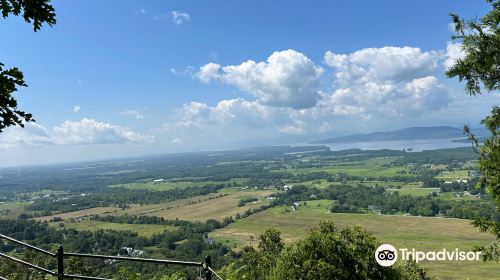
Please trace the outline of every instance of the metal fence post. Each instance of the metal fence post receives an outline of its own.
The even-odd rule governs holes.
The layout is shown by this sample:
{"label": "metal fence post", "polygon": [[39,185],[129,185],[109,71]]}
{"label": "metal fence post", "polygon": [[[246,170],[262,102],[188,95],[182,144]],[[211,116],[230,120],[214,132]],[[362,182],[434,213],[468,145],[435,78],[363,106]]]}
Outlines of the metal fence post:
{"label": "metal fence post", "polygon": [[57,254],[57,260],[58,264],[57,269],[58,267],[58,280],[63,280],[64,278],[64,250],[62,246],[61,245],[58,249]]}
{"label": "metal fence post", "polygon": [[211,269],[211,258],[208,254],[205,258],[205,266],[206,264],[205,273],[205,279],[207,280],[211,280],[212,278],[212,273],[210,269]]}

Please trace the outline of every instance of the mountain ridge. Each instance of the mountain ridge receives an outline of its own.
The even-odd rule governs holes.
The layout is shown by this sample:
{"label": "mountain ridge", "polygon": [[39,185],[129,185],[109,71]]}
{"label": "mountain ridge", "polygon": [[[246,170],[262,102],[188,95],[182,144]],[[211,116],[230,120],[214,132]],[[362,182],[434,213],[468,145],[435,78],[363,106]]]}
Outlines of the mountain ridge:
{"label": "mountain ridge", "polygon": [[412,127],[396,130],[383,132],[361,133],[318,140],[311,142],[311,144],[326,144],[331,143],[354,142],[366,142],[383,141],[406,140],[419,140],[442,139],[464,138],[463,130],[458,128],[447,126],[433,126],[429,127]]}

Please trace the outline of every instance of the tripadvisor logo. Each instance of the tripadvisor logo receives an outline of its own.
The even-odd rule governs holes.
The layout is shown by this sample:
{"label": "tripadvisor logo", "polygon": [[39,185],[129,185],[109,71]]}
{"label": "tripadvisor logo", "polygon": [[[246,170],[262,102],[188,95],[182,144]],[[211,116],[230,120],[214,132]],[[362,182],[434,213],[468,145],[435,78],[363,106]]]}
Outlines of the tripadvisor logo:
{"label": "tripadvisor logo", "polygon": [[399,255],[403,261],[413,260],[418,263],[420,261],[479,261],[481,252],[465,251],[461,251],[457,248],[451,251],[444,249],[437,251],[430,251],[426,252],[413,249],[401,248],[398,250],[393,246],[389,244],[384,244],[379,246],[375,252],[375,259],[379,265],[387,267],[393,265],[397,260]]}
{"label": "tripadvisor logo", "polygon": [[375,258],[378,264],[385,267],[391,266],[396,262],[398,257],[396,248],[393,246],[389,244],[381,244],[377,249],[375,253]]}

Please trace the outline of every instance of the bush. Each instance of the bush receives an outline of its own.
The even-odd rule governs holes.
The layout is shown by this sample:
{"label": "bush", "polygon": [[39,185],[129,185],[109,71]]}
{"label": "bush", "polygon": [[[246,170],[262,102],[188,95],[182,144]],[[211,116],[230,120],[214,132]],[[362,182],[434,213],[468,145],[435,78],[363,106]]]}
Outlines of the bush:
{"label": "bush", "polygon": [[274,280],[295,279],[311,280],[322,279],[401,279],[424,280],[431,279],[426,275],[426,271],[412,262],[400,263],[390,267],[382,267],[375,262],[374,254],[379,244],[374,236],[358,227],[347,227],[339,230],[332,222],[321,222],[317,229],[313,230],[306,238],[288,247],[284,247],[279,231],[272,229],[268,229],[260,237],[258,249],[250,246],[243,248],[240,259],[225,267],[221,272],[223,278],[228,280],[237,279],[270,279]]}

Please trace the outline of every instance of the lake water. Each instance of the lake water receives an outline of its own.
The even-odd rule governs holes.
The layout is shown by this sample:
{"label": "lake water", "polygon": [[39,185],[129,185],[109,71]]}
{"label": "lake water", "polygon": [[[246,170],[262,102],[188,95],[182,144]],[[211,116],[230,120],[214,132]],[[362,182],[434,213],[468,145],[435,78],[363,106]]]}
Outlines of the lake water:
{"label": "lake water", "polygon": [[321,145],[327,146],[333,151],[357,148],[365,150],[377,150],[384,149],[401,150],[405,149],[406,150],[411,149],[415,152],[419,152],[425,150],[431,150],[449,148],[466,147],[470,147],[472,144],[465,142],[464,143],[458,142],[451,142],[455,139],[436,139],[432,140],[406,140],[384,141],[362,142],[341,143],[323,144]]}

